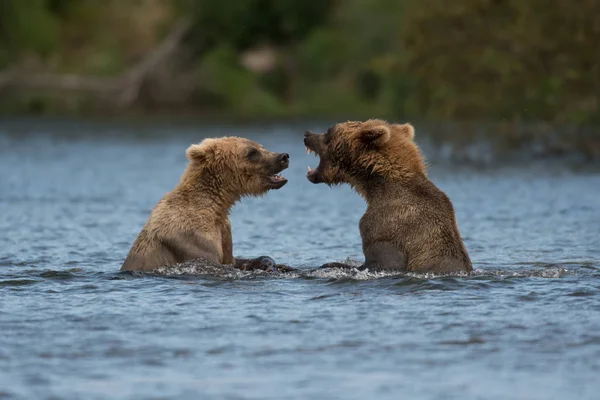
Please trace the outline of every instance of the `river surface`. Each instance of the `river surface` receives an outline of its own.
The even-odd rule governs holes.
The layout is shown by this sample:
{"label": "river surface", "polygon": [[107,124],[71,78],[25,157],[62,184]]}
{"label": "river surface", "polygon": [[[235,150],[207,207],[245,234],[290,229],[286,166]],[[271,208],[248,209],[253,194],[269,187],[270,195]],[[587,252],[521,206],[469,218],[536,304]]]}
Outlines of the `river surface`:
{"label": "river surface", "polygon": [[[459,225],[475,269],[472,276],[437,277],[334,270],[309,271],[327,261],[362,260],[358,223],[366,205],[349,187],[313,185],[304,178],[309,163],[314,168],[318,161],[305,153],[302,141],[303,128],[325,128],[317,124],[300,127],[273,126],[221,127],[40,122],[23,124],[0,124],[0,399],[546,399],[599,399],[600,384],[600,167],[546,161],[482,167],[431,162],[430,177],[454,202]],[[241,256],[271,255],[275,260],[303,270],[281,277],[263,273],[203,274],[190,268],[159,275],[119,273],[121,263],[157,201],[175,186],[186,164],[185,148],[203,137],[239,135],[259,141],[271,150],[291,153],[288,185],[259,199],[244,199],[231,213],[235,254]]]}

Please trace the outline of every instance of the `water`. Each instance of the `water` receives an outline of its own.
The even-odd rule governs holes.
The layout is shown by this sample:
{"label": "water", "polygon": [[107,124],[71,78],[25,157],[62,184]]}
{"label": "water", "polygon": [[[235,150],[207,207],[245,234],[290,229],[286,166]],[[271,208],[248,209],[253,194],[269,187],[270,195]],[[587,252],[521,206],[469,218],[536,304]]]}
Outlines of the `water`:
{"label": "water", "polygon": [[[317,160],[303,152],[301,128],[272,127],[224,128],[114,125],[34,124],[22,129],[17,123],[0,127],[0,398],[14,399],[338,399],[594,399],[598,397],[600,365],[600,169],[594,166],[572,167],[551,162],[482,168],[431,163],[430,176],[454,201],[461,230],[476,270],[472,277],[398,276],[337,270],[306,272],[326,261],[362,260],[358,223],[366,204],[348,188],[312,185],[304,177],[307,163],[315,167]],[[305,271],[288,277],[255,273],[200,275],[181,269],[170,275],[144,276],[118,272],[126,253],[157,201],[175,186],[184,167],[186,146],[205,137],[238,134],[257,140],[270,149],[292,154],[287,186],[260,199],[246,199],[232,211],[234,254],[241,256],[267,255]]]}

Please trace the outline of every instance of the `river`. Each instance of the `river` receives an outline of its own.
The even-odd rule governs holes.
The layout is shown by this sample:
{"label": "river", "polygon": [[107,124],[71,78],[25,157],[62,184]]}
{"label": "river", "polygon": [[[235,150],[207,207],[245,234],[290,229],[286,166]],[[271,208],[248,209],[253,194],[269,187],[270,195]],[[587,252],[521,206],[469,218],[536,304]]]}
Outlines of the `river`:
{"label": "river", "polygon": [[[307,165],[316,166],[318,161],[305,153],[302,138],[303,128],[326,128],[320,125],[158,125],[43,121],[0,125],[0,399],[528,399],[596,399],[600,390],[600,170],[597,165],[545,161],[476,165],[431,161],[430,178],[451,198],[475,271],[471,277],[374,274],[369,272],[308,271],[326,261],[362,260],[358,223],[366,203],[349,188],[310,184],[305,177]],[[185,148],[207,136],[240,135],[260,142],[271,150],[291,153],[288,185],[259,199],[244,199],[231,213],[234,253],[239,256],[271,255],[276,261],[301,269],[301,273],[277,276],[263,273],[208,275],[180,269],[161,275],[119,273],[121,263],[156,202],[175,186],[186,164]]]}

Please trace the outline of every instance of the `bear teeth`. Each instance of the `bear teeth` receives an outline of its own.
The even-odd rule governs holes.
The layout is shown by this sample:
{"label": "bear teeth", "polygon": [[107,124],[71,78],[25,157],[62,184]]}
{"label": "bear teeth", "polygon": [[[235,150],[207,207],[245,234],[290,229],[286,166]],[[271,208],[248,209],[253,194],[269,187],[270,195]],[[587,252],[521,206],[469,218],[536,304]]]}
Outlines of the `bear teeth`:
{"label": "bear teeth", "polygon": [[306,148],[307,153],[309,156],[312,152],[312,150],[307,147]]}

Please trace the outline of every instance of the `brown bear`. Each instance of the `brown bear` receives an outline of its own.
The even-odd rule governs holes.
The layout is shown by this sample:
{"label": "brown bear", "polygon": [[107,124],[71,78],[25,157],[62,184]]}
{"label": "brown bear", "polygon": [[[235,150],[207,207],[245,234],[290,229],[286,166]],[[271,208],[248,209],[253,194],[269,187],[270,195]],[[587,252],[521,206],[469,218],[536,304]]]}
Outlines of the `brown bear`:
{"label": "brown bear", "polygon": [[[316,169],[309,168],[307,177],[310,182],[331,185],[349,183],[367,201],[367,210],[359,223],[365,261],[360,269],[381,270],[392,270],[421,273],[428,272],[439,273],[472,272],[472,265],[459,231],[452,203],[447,196],[428,179],[425,163],[418,147],[414,141],[414,127],[409,124],[391,124],[382,120],[373,119],[362,122],[351,122],[339,123],[321,134],[305,132],[304,143],[308,152],[315,152],[321,161]],[[338,263],[330,263],[323,266],[345,266]]]}
{"label": "brown bear", "polygon": [[232,251],[232,239],[229,215],[231,207],[243,196],[259,196],[272,189],[281,189],[288,181],[279,174],[289,166],[289,155],[285,153],[276,153],[266,150],[258,143],[239,137],[204,139],[200,144],[191,145],[186,152],[189,162],[177,186],[163,197],[152,211],[150,217],[135,241],[121,269],[132,271],[151,271],[161,267],[198,259],[211,264],[233,265],[242,269],[265,268],[274,263],[268,256],[254,259],[234,259]]}

